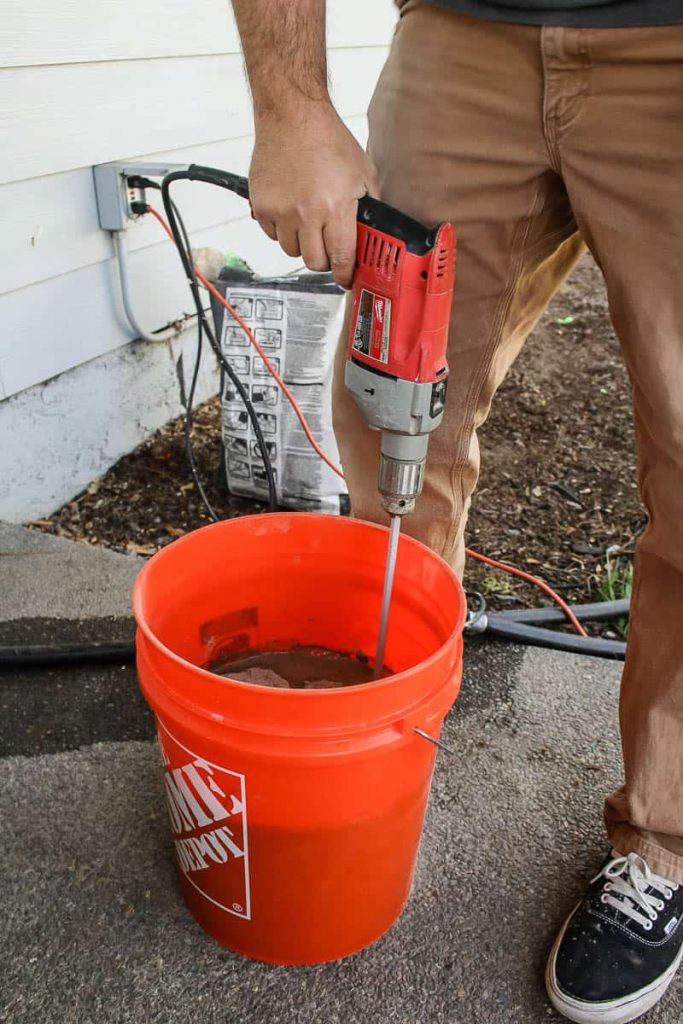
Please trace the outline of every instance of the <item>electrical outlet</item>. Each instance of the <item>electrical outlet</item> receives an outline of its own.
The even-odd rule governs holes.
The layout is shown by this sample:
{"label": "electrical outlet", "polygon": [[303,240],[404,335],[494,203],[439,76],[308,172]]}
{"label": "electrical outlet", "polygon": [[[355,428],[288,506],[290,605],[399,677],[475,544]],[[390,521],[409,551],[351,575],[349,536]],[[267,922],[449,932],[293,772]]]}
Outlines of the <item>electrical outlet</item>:
{"label": "electrical outlet", "polygon": [[136,204],[146,204],[146,191],[144,185],[135,183],[141,180],[138,178],[133,177],[125,179],[125,197],[128,218],[133,219],[141,215],[139,211],[142,208]]}
{"label": "electrical outlet", "polygon": [[102,230],[113,231],[124,230],[130,221],[137,217],[131,204],[145,201],[145,188],[131,180],[137,178],[162,178],[173,170],[187,170],[188,164],[154,162],[116,162],[93,166],[93,172],[99,222]]}

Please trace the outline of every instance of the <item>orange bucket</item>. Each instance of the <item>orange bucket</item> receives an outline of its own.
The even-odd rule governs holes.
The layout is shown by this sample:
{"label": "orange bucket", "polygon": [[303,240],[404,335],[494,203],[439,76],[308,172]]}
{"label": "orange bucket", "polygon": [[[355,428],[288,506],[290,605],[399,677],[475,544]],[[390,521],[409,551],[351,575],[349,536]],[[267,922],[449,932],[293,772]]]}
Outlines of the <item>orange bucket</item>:
{"label": "orange bucket", "polygon": [[435,758],[435,746],[415,732],[416,727],[436,738],[460,687],[465,598],[455,574],[435,553],[406,536],[400,541],[385,661],[396,674],[374,683],[324,690],[273,689],[220,677],[201,668],[220,652],[308,645],[373,656],[376,642],[388,530],[368,523],[316,514],[281,513],[220,522],[178,540],[152,558],[136,580],[133,602],[137,626],[137,662],[141,687],[156,716],[173,837],[185,902],[201,926],[220,943],[250,958],[281,964],[313,964],[349,955],[379,938],[397,919],[409,894]]}

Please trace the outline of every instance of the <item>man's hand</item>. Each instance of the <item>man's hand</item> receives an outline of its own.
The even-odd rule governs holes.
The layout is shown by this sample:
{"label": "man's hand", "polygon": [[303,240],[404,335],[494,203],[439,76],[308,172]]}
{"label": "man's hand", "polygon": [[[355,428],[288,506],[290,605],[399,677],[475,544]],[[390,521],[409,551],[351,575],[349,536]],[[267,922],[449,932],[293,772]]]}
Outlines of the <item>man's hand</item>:
{"label": "man's hand", "polygon": [[294,257],[301,256],[309,269],[315,271],[331,270],[337,282],[344,287],[349,287],[353,277],[356,248],[356,226],[357,200],[367,192],[376,193],[376,175],[371,161],[329,103],[322,101],[303,101],[297,107],[293,121],[267,116],[257,124],[256,141],[249,175],[251,203],[256,219],[269,237],[278,241],[287,254]]}

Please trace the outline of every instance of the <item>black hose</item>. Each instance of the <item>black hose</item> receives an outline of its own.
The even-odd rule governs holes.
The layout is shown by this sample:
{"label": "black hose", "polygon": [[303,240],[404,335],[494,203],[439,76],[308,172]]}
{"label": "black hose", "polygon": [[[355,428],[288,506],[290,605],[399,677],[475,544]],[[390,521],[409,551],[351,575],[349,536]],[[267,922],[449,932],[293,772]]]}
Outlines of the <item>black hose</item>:
{"label": "black hose", "polygon": [[[626,598],[618,600],[591,603],[580,605],[570,605],[570,609],[580,621],[609,621],[629,615],[630,600]],[[554,607],[541,607],[529,609],[512,609],[494,613],[508,620],[523,623],[559,623],[568,621],[566,615],[561,609]]]}
{"label": "black hose", "polygon": [[113,663],[130,662],[135,660],[135,644],[131,641],[113,641],[109,642],[67,643],[57,643],[42,645],[14,646],[0,645],[0,670],[14,668],[61,666],[86,663]]}
{"label": "black hose", "polygon": [[580,654],[597,656],[617,660],[625,660],[626,644],[620,641],[588,637],[539,628],[515,621],[497,614],[487,614],[485,629],[479,630],[483,634],[493,636],[528,645]]}
{"label": "black hose", "polygon": [[[135,661],[135,644],[131,641],[101,642],[95,641],[86,643],[57,643],[41,645],[0,645],[0,670],[16,668],[61,666],[85,664],[126,663]],[[502,614],[486,614],[486,627],[482,634],[549,649],[603,657],[615,660],[624,660],[626,646],[624,642],[595,638],[585,638],[575,634],[565,634],[551,630],[541,629],[512,620]]]}

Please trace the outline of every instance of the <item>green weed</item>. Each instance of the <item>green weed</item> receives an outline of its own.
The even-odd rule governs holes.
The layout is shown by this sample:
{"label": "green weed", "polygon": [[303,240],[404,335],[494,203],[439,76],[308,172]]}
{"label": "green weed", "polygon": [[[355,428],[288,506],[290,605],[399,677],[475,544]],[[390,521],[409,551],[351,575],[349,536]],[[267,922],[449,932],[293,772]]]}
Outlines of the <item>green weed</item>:
{"label": "green weed", "polygon": [[509,577],[502,574],[498,575],[491,574],[484,577],[481,583],[481,590],[484,596],[490,596],[496,594],[511,594],[514,588],[512,581]]}
{"label": "green weed", "polygon": [[[596,584],[595,591],[599,600],[606,601],[611,601],[630,598],[633,590],[633,564],[631,560],[608,550],[604,564],[599,566],[596,573]],[[614,627],[622,638],[626,638],[628,631],[628,618],[624,617],[615,621]]]}

